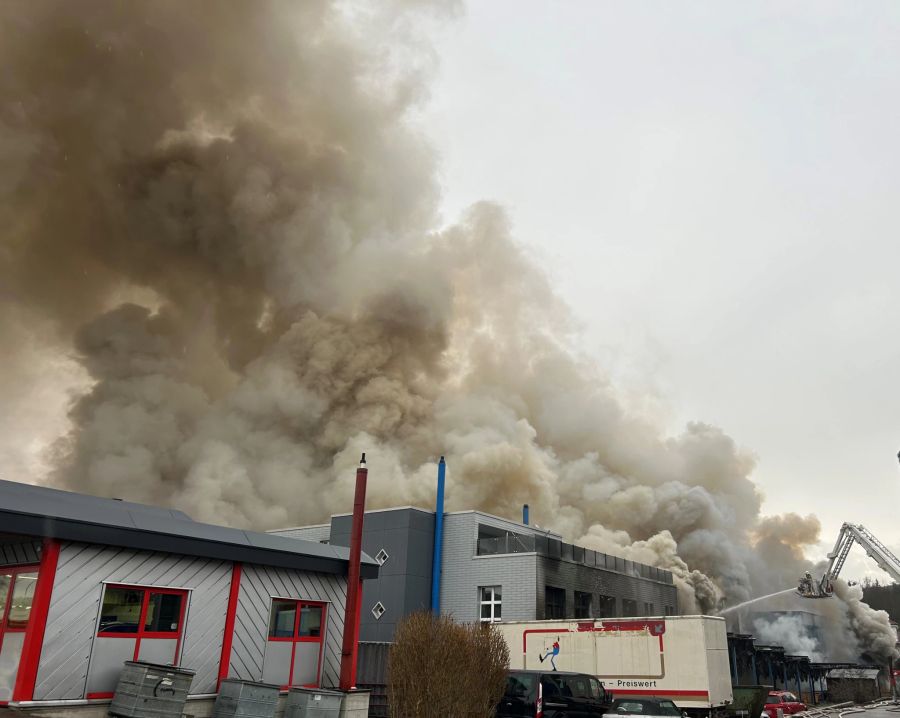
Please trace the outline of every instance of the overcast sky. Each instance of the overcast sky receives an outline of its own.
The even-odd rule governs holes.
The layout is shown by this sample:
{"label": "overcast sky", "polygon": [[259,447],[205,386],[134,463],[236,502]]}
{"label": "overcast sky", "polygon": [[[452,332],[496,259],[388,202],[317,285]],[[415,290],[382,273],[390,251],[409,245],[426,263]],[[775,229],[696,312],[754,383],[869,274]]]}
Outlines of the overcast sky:
{"label": "overcast sky", "polygon": [[[451,222],[471,202],[488,197],[508,207],[518,236],[542,260],[585,327],[585,347],[601,359],[624,388],[658,391],[674,432],[689,419],[716,423],[760,457],[755,478],[766,494],[766,512],[816,512],[823,522],[823,544],[832,544],[842,521],[863,523],[887,543],[900,548],[900,489],[898,389],[900,358],[900,244],[897,236],[900,187],[900,5],[894,2],[835,3],[472,1],[461,18],[437,37],[441,69],[423,122],[441,154],[445,218]],[[857,549],[851,573],[874,568]]]}

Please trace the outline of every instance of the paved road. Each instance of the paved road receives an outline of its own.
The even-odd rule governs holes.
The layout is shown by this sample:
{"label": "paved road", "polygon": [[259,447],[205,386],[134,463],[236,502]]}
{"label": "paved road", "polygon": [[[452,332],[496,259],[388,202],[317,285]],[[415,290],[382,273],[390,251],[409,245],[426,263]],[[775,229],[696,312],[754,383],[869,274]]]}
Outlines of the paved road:
{"label": "paved road", "polygon": [[893,710],[889,710],[890,706],[869,709],[864,712],[856,713],[850,713],[846,718],[900,718],[900,705],[893,707]]}

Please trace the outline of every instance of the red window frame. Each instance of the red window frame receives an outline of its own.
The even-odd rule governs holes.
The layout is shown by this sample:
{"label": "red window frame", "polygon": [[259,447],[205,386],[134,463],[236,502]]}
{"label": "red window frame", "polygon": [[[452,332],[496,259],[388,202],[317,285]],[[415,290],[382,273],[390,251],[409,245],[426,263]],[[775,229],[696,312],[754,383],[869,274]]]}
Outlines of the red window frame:
{"label": "red window frame", "polygon": [[[185,619],[188,600],[188,591],[183,589],[177,589],[148,586],[139,586],[123,584],[105,584],[103,593],[100,611],[102,617],[102,607],[106,597],[106,592],[111,589],[119,589],[143,593],[139,618],[137,626],[138,630],[132,633],[114,632],[105,632],[101,630],[98,623],[96,636],[102,638],[135,639],[135,648],[132,660],[138,661],[142,639],[176,639],[176,646],[172,665],[179,665],[185,624]],[[145,627],[150,598],[152,594],[177,595],[181,597],[181,602],[178,621],[178,628],[174,631],[146,631]],[[92,693],[85,696],[89,699],[96,698],[112,698],[112,693]]]}
{"label": "red window frame", "polygon": [[0,650],[2,647],[6,633],[22,633],[26,632],[30,617],[24,626],[20,627],[12,627],[8,625],[9,616],[9,612],[17,578],[19,573],[34,573],[39,575],[40,564],[23,565],[0,567],[0,573],[12,575],[12,578],[4,604],[0,609],[0,643]]}
{"label": "red window frame", "polygon": [[[136,655],[141,638],[162,638],[166,639],[177,638],[178,642],[175,657],[177,658],[180,651],[180,645],[183,634],[184,622],[187,604],[188,591],[183,589],[160,588],[148,586],[138,586],[115,584],[106,584],[104,590],[103,601],[106,597],[106,592],[110,589],[119,589],[144,593],[136,632],[131,633],[115,632],[103,632],[98,625],[97,637],[112,638],[133,638],[137,640]],[[177,629],[172,631],[147,631],[145,627],[150,598],[151,594],[166,595],[177,595],[182,598],[180,609]]]}
{"label": "red window frame", "polygon": [[[298,599],[276,597],[272,599],[269,617],[270,625],[267,629],[267,641],[272,642],[292,642],[288,684],[281,688],[286,689],[293,685],[296,648],[296,643],[319,643],[319,649],[317,661],[316,682],[311,684],[304,684],[304,687],[318,688],[321,682],[322,662],[325,635],[327,623],[327,604],[323,602]],[[293,602],[295,606],[295,612],[293,632],[293,636],[274,637],[270,635],[272,613],[276,602]],[[298,636],[302,607],[317,607],[321,609],[320,635],[316,637],[306,636]]]}

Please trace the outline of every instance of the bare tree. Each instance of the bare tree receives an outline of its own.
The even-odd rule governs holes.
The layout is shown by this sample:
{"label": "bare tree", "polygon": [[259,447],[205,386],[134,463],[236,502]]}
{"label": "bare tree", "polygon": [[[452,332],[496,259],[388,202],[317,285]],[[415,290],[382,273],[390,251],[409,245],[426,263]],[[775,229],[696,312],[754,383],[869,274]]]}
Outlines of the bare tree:
{"label": "bare tree", "polygon": [[410,615],[398,627],[389,653],[388,674],[391,718],[491,718],[504,691],[509,657],[506,643],[494,627],[487,624],[458,624],[448,617],[424,612]]}

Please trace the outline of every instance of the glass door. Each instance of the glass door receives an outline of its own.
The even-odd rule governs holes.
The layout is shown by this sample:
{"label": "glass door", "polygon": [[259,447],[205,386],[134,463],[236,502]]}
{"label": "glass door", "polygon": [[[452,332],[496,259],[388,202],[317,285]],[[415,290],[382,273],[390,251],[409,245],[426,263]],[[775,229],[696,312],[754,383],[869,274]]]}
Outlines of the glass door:
{"label": "glass door", "polygon": [[0,703],[6,703],[11,699],[17,673],[26,631],[38,578],[38,566],[23,566],[10,568],[0,568],[0,626]]}

